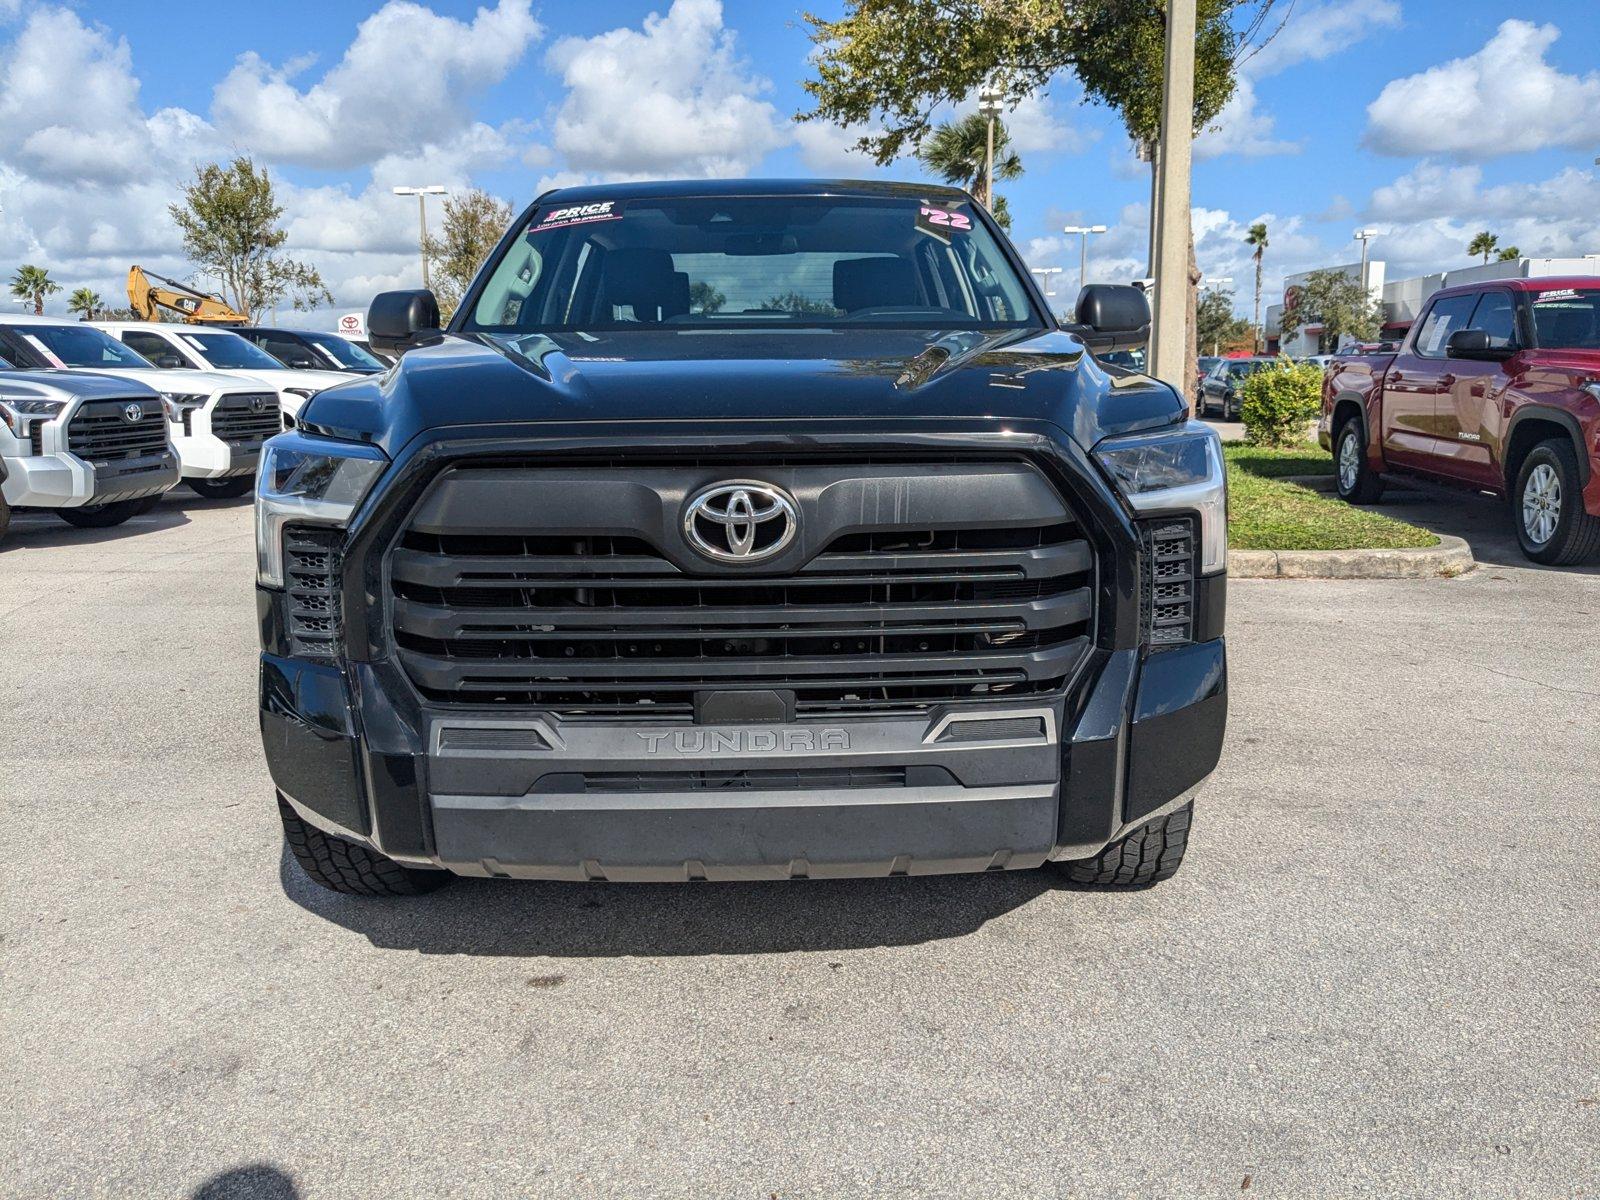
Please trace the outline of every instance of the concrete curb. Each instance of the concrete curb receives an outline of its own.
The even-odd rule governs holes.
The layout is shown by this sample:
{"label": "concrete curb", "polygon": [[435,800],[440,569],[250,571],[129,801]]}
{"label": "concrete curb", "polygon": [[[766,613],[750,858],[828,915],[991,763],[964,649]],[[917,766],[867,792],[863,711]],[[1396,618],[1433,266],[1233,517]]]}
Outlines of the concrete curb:
{"label": "concrete curb", "polygon": [[1228,574],[1234,578],[1292,578],[1373,579],[1456,577],[1477,566],[1467,542],[1458,537],[1440,534],[1438,546],[1403,549],[1303,550],[1231,550],[1228,559]]}

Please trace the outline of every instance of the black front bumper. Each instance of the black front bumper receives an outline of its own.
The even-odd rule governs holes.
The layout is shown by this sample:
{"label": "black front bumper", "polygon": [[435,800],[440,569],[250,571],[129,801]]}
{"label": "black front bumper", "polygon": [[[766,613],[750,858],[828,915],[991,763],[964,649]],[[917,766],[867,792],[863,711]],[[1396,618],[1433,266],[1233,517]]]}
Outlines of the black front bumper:
{"label": "black front bumper", "polygon": [[[261,728],[274,783],[306,820],[402,861],[476,875],[573,879],[661,880],[860,876],[1017,868],[1091,856],[1122,834],[1186,800],[1217,763],[1227,715],[1222,576],[1198,581],[1195,643],[1151,652],[1139,643],[1139,531],[1084,461],[1064,463],[1054,482],[1091,521],[1099,563],[1095,646],[1061,696],[885,716],[843,716],[767,725],[565,719],[513,708],[502,711],[433,704],[420,697],[384,643],[382,562],[404,515],[457,446],[414,452],[351,528],[343,582],[347,660],[324,664],[290,656],[281,592],[261,590]],[[1042,436],[1036,446],[1062,459],[1078,452]],[[950,718],[974,727],[948,737]],[[501,456],[509,450],[502,433],[492,444]],[[985,731],[979,722],[1012,721]]]}

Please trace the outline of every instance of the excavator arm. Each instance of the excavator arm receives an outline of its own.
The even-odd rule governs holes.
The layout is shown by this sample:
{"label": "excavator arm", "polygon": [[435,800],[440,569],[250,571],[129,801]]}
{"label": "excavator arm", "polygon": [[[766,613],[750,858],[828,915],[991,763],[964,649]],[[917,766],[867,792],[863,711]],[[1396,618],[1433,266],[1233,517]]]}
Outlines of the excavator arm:
{"label": "excavator arm", "polygon": [[161,321],[161,310],[176,315],[180,321],[190,324],[241,325],[248,323],[248,318],[231,307],[219,296],[206,293],[134,265],[128,271],[127,286],[130,307],[140,320]]}

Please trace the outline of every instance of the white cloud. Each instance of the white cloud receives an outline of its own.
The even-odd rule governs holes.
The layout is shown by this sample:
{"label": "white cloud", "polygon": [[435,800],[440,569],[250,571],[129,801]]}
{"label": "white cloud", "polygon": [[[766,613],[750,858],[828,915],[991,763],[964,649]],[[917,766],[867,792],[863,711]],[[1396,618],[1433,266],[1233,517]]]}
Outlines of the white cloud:
{"label": "white cloud", "polygon": [[1365,145],[1379,153],[1395,155],[1445,155],[1469,161],[1555,146],[1589,148],[1600,142],[1600,71],[1581,76],[1562,74],[1545,61],[1545,53],[1561,34],[1557,26],[1514,19],[1504,22],[1479,52],[1388,83],[1369,107]]}
{"label": "white cloud", "polygon": [[1400,8],[1397,0],[1327,0],[1323,3],[1287,8],[1289,14],[1270,41],[1240,63],[1235,92],[1211,126],[1196,136],[1195,155],[1202,160],[1229,154],[1252,157],[1299,153],[1302,144],[1275,136],[1275,117],[1259,109],[1256,82],[1301,63],[1326,59],[1374,32],[1400,24]]}
{"label": "white cloud", "polygon": [[571,169],[616,177],[679,175],[722,177],[746,174],[771,150],[791,140],[772,103],[759,98],[771,85],[753,74],[736,53],[734,33],[724,28],[721,0],[675,0],[665,15],[649,13],[641,29],[617,28],[590,38],[566,38],[553,45],[546,59],[570,90],[555,119],[555,144]]}
{"label": "white cloud", "polygon": [[806,168],[816,175],[841,178],[857,178],[881,174],[885,169],[879,167],[871,156],[857,148],[857,142],[864,136],[874,136],[882,131],[878,126],[861,126],[843,127],[821,120],[800,123],[794,130],[795,141]]}
{"label": "white cloud", "polygon": [[356,37],[338,64],[302,92],[293,81],[312,65],[305,57],[274,67],[252,52],[246,53],[213,92],[213,115],[219,127],[242,146],[272,161],[338,168],[364,165],[398,145],[428,145],[456,137],[470,125],[470,101],[506,75],[544,30],[531,11],[531,0],[502,0],[493,8],[479,8],[471,23],[444,17],[408,0],[392,0],[359,25]]}

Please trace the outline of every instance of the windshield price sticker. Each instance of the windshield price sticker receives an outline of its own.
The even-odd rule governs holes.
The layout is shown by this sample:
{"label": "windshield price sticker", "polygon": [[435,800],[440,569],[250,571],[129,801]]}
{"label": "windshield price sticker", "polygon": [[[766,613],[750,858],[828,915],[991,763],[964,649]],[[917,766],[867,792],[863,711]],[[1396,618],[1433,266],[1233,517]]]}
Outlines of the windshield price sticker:
{"label": "windshield price sticker", "polygon": [[951,243],[953,232],[971,232],[972,220],[970,216],[954,209],[924,203],[919,209],[914,227],[920,232],[928,234],[946,243]]}
{"label": "windshield price sticker", "polygon": [[1574,289],[1560,289],[1540,292],[1536,298],[1536,303],[1558,300],[1574,299],[1578,298],[1578,291]]}
{"label": "windshield price sticker", "polygon": [[620,218],[623,214],[623,203],[615,201],[600,201],[585,204],[553,209],[533,225],[529,232],[535,233]]}

